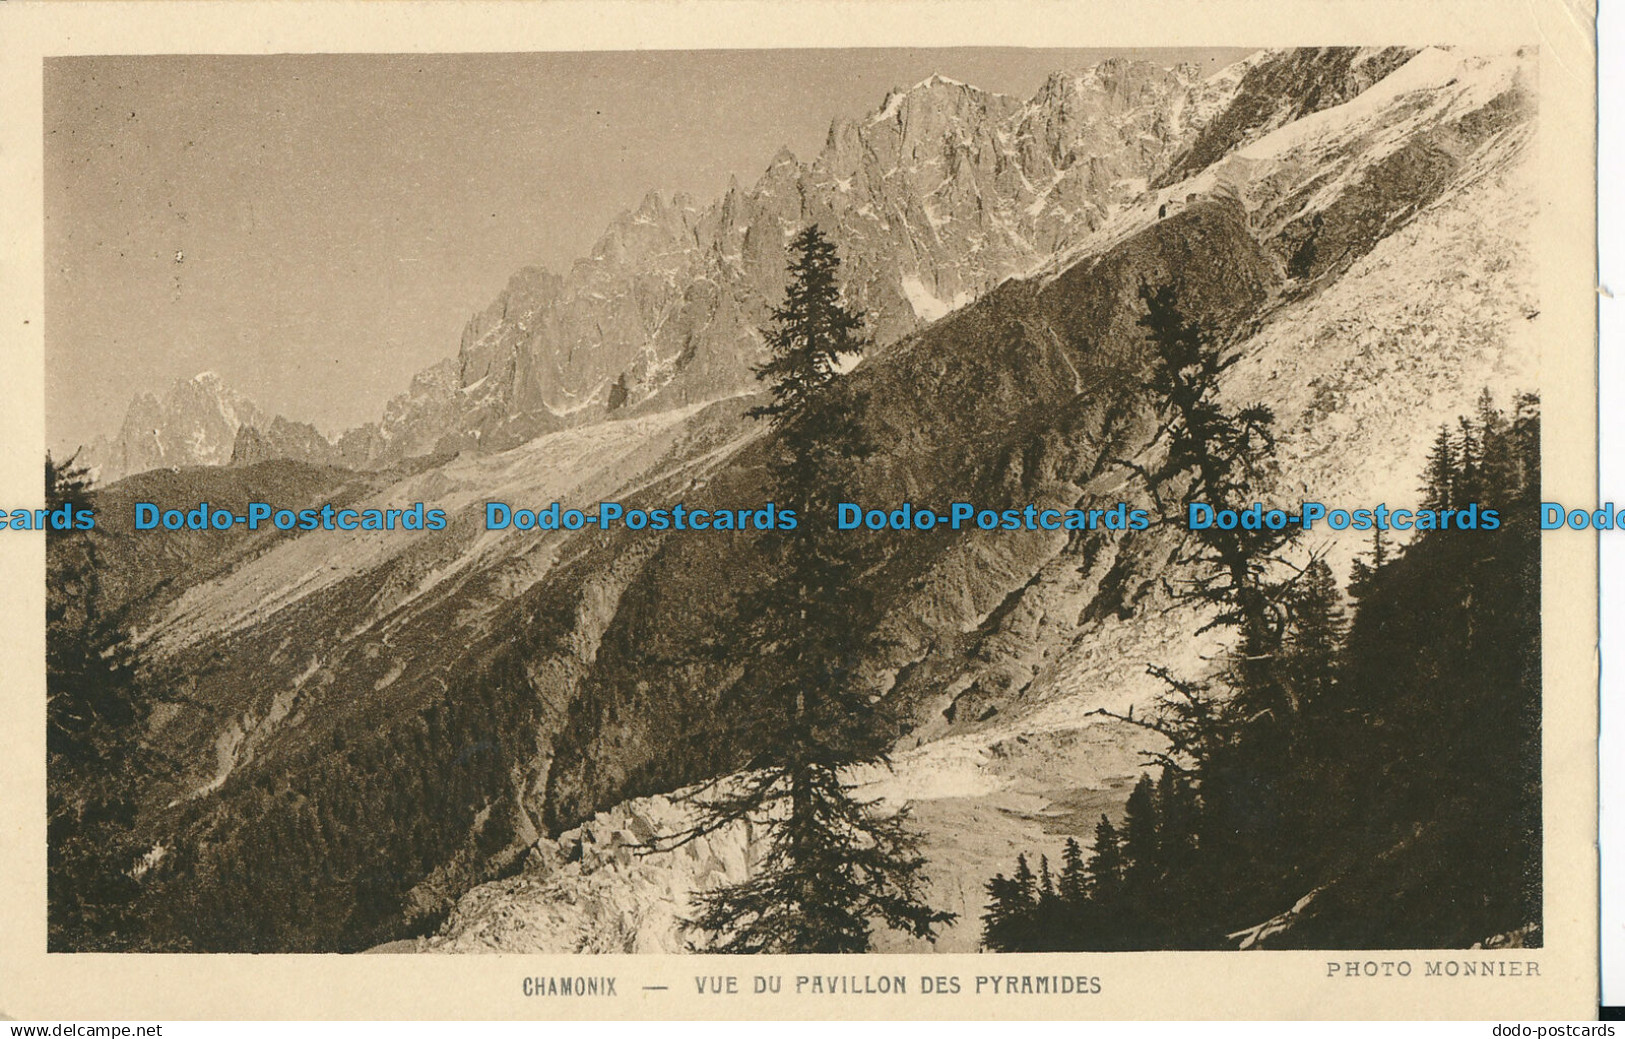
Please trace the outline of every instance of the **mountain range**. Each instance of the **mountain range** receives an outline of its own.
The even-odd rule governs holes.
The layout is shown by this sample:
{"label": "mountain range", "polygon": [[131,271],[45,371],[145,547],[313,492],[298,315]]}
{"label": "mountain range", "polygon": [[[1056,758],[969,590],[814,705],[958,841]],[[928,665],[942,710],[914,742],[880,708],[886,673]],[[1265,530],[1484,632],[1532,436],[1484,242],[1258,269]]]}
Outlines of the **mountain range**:
{"label": "mountain range", "polygon": [[[688,891],[749,866],[751,834],[720,835],[692,862],[647,860],[623,851],[672,818],[671,792],[740,767],[751,751],[724,738],[717,703],[741,672],[740,601],[769,577],[758,535],[484,530],[485,501],[717,505],[760,501],[771,430],[749,416],[770,308],[782,297],[787,238],[815,222],[838,244],[846,293],[876,345],[847,376],[865,402],[855,418],[879,447],[861,474],[866,502],[1155,506],[1134,470],[1155,463],[1157,416],[1141,389],[1148,351],[1138,319],[1141,286],[1175,282],[1186,311],[1237,349],[1225,394],[1274,408],[1282,441],[1274,487],[1281,500],[1411,503],[1433,433],[1488,389],[1501,396],[1538,385],[1530,175],[1536,109],[1525,56],[1398,48],[1262,51],[1212,76],[1121,60],[1052,76],[1030,101],[1013,100],[938,76],[890,95],[866,117],[835,120],[823,151],[807,163],[781,152],[751,188],[734,185],[710,204],[650,194],[564,275],[528,268],[466,326],[457,356],[419,374],[379,421],[330,441],[292,421],[267,417],[204,376],[142,405],[103,448],[105,516],[129,501],[249,500],[273,486],[281,501],[440,506],[451,520],[444,531],[178,533],[160,549],[113,527],[98,534],[120,614],[151,679],[174,692],[148,737],[180,767],[152,789],[142,825],[162,859],[148,874],[152,948],[353,951],[396,940],[424,949],[648,951],[679,948],[675,922]],[[914,807],[937,903],[962,915],[938,948],[971,949],[984,882],[1019,850],[1049,849],[1122,807],[1147,737],[1097,711],[1143,709],[1159,692],[1147,662],[1195,670],[1222,645],[1170,591],[1175,535],[1151,532],[875,533],[864,539],[865,584],[884,608],[875,629],[852,634],[862,675],[906,716],[891,770],[860,778],[875,796]],[[1314,548],[1343,568],[1361,545],[1329,534]]]}
{"label": "mountain range", "polygon": [[806,163],[782,149],[748,189],[734,181],[710,203],[653,192],[614,220],[588,254],[561,275],[536,266],[517,271],[499,297],[467,321],[457,354],[415,375],[407,392],[389,401],[380,419],[328,441],[308,425],[266,416],[207,374],[176,385],[159,406],[150,395],[137,396],[117,437],[94,443],[84,456],[106,483],[153,467],[241,463],[281,457],[354,468],[380,468],[414,456],[509,448],[540,434],[601,419],[621,409],[664,409],[752,390],[751,365],[764,356],[759,330],[781,293],[788,237],[807,222],[816,223],[841,247],[849,304],[863,313],[876,345],[888,345],[1088,238],[1108,216],[1145,195],[1151,182],[1318,104],[1330,104],[1388,72],[1411,51],[1338,51],[1336,79],[1315,63],[1270,73],[1288,81],[1263,84],[1267,97],[1293,96],[1291,77],[1314,75],[1328,81],[1287,108],[1258,103],[1237,117],[1229,104],[1254,64],[1245,61],[1205,80],[1194,64],[1167,68],[1121,59],[1050,77],[1033,98],[1024,102],[939,76],[891,93],[869,116],[832,122],[823,151]]}

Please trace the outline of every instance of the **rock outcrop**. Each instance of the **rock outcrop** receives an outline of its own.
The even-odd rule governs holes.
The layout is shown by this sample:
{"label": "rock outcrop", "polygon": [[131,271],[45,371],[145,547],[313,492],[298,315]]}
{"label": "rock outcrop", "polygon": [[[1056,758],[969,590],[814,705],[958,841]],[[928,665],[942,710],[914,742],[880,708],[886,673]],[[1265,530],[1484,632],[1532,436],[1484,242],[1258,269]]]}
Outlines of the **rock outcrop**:
{"label": "rock outcrop", "polygon": [[675,407],[751,389],[751,365],[763,356],[759,331],[780,295],[788,238],[808,223],[817,223],[840,247],[849,302],[863,313],[877,345],[889,344],[978,297],[1008,277],[1029,271],[1059,249],[1083,240],[1105,217],[1133,199],[1223,104],[1230,79],[1203,82],[1193,67],[1162,68],[1146,62],[1110,60],[1077,72],[1057,73],[1027,102],[937,76],[888,95],[879,109],[860,119],[836,119],[821,152],[806,163],[782,149],[753,186],[733,183],[711,203],[653,192],[613,222],[588,255],[562,275],[534,268],[519,271],[499,298],[469,321],[462,337],[454,379],[395,402],[379,429],[373,460],[390,459],[448,437],[464,445],[502,448],[534,433],[603,417],[615,392],[617,407]]}
{"label": "rock outcrop", "polygon": [[613,411],[680,407],[750,390],[763,349],[759,331],[781,295],[788,239],[805,224],[818,223],[839,246],[849,301],[862,312],[877,346],[890,344],[1087,238],[1106,217],[1137,197],[1223,106],[1239,75],[1202,80],[1196,68],[1115,59],[1052,77],[1026,102],[937,76],[891,93],[866,117],[833,121],[822,152],[805,163],[782,149],[752,186],[734,182],[711,202],[653,192],[612,222],[589,253],[562,275],[534,267],[517,271],[497,299],[467,321],[457,354],[415,375],[407,392],[389,401],[380,420],[346,432],[331,450],[300,436],[277,436],[256,413],[211,434],[196,450],[177,451],[167,433],[156,448],[140,439],[149,425],[150,402],[139,402],[115,451],[96,449],[110,479],[162,465],[224,464],[231,460],[237,425],[256,426],[243,457],[282,457],[368,469],[431,454],[503,450],[545,433],[603,418]]}
{"label": "rock outcrop", "polygon": [[268,420],[256,405],[240,394],[224,385],[217,373],[205,371],[189,379],[178,380],[161,400],[152,394],[140,394],[133,399],[118,433],[113,438],[99,437],[83,451],[79,461],[91,468],[98,481],[106,484],[132,474],[158,468],[230,464],[239,432],[243,427],[263,424]]}
{"label": "rock outcrop", "polygon": [[[718,705],[750,654],[738,602],[771,575],[751,534],[484,530],[483,502],[727,506],[760,500],[769,431],[745,417],[749,329],[781,286],[783,234],[808,217],[837,228],[851,294],[894,337],[846,376],[867,401],[854,416],[879,446],[861,471],[861,495],[876,504],[1100,507],[1147,497],[1125,460],[1154,465],[1156,415],[1145,395],[1138,287],[1176,279],[1187,311],[1239,351],[1224,392],[1273,407],[1281,435],[1279,498],[1407,505],[1436,425],[1472,408],[1479,391],[1534,387],[1539,307],[1528,257],[1533,110],[1519,58],[1425,50],[1351,95],[1349,54],[1262,54],[1211,82],[1120,64],[1052,79],[1034,102],[1014,102],[935,78],[894,96],[866,122],[836,125],[823,156],[805,166],[784,155],[754,188],[733,190],[713,207],[651,197],[565,277],[527,271],[471,326],[459,358],[421,378],[387,422],[349,442],[368,460],[461,447],[408,473],[372,473],[354,495],[380,507],[420,501],[447,510],[447,530],[380,534],[313,531],[248,539],[153,590],[129,611],[143,654],[207,710],[177,712],[157,737],[184,774],[154,796],[150,840],[177,849],[149,877],[182,876],[187,905],[231,907],[233,932],[184,936],[203,946],[269,950],[367,947],[414,932],[450,909],[441,948],[592,948],[667,947],[687,891],[737,872],[721,848],[697,861],[634,856],[629,849],[662,794],[741,767],[751,748],[736,745]],[[908,716],[886,797],[915,805],[936,896],[966,919],[939,947],[968,948],[987,870],[1118,810],[1142,744],[1095,713],[1142,708],[1159,690],[1146,662],[1191,672],[1218,649],[1166,596],[1173,555],[1168,533],[937,531],[864,535],[865,581],[882,619],[852,637],[859,671]],[[1228,134],[1211,162],[1174,183],[1146,188],[1192,128],[1225,118],[1237,85],[1278,64],[1296,92],[1312,92],[1317,73],[1344,98],[1268,129]],[[255,736],[222,777],[219,739],[233,728]],[[1315,543],[1340,567],[1351,551],[1347,537]],[[608,421],[587,421],[618,384],[624,394]],[[281,912],[268,885],[313,909]],[[528,854],[547,867],[508,876]],[[207,796],[165,804],[219,778]]]}
{"label": "rock outcrop", "polygon": [[623,803],[554,838],[541,838],[528,850],[519,875],[483,886],[459,903],[435,936],[415,942],[415,952],[604,952],[655,953],[684,951],[688,941],[680,922],[695,913],[695,892],[744,881],[760,851],[760,829],[744,821],[713,833],[684,839],[693,819],[686,807],[669,797],[649,797]]}

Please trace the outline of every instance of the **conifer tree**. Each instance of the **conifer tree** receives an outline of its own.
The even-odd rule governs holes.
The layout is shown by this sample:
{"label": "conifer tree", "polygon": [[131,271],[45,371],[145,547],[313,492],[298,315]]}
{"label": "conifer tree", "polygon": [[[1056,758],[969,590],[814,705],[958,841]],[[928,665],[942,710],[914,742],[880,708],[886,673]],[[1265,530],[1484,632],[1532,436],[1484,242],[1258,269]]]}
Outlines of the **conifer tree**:
{"label": "conifer tree", "polygon": [[1086,871],[1089,877],[1089,894],[1092,900],[1102,904],[1111,904],[1121,897],[1124,878],[1124,857],[1119,833],[1106,816],[1102,815],[1095,828],[1093,848],[1086,865]]}
{"label": "conifer tree", "polygon": [[[1161,666],[1149,667],[1170,689],[1149,719],[1125,719],[1156,731],[1168,740],[1170,749],[1157,755],[1164,767],[1184,771],[1191,779],[1193,839],[1205,848],[1203,877],[1183,879],[1197,887],[1181,893],[1181,899],[1210,913],[1217,899],[1240,887],[1256,862],[1289,859],[1292,845],[1283,827],[1301,724],[1283,649],[1289,628],[1291,580],[1280,577],[1282,554],[1300,530],[1292,525],[1224,528],[1217,525],[1189,532],[1185,550],[1175,559],[1190,569],[1181,597],[1211,610],[1202,630],[1228,626],[1238,636],[1220,672],[1210,679],[1180,678]],[[1140,319],[1151,348],[1146,385],[1161,423],[1156,437],[1166,446],[1164,462],[1147,475],[1153,488],[1174,487],[1179,512],[1196,502],[1239,512],[1264,496],[1274,461],[1273,411],[1263,405],[1231,407],[1221,398],[1221,378],[1240,356],[1182,308],[1175,288],[1140,289],[1146,312]],[[1256,891],[1260,906],[1268,904],[1273,892]],[[1187,921],[1192,933],[1203,930],[1202,920]]]}
{"label": "conifer tree", "polygon": [[[100,563],[89,531],[46,529],[48,576],[46,602],[46,712],[49,947],[60,952],[120,948],[121,931],[139,890],[130,870],[141,851],[134,842],[133,831],[138,809],[137,781],[154,770],[156,762],[141,740],[153,704],[137,680],[133,661],[101,603]],[[44,471],[46,507],[52,511],[66,504],[86,508],[91,488],[89,474],[72,460],[58,464],[47,454]]]}
{"label": "conifer tree", "polygon": [[[1470,537],[1424,529],[1401,551],[1388,552],[1380,531],[1373,532],[1371,564],[1357,559],[1353,618],[1348,620],[1330,569],[1317,558],[1288,583],[1260,574],[1267,602],[1283,611],[1279,641],[1255,670],[1230,667],[1210,682],[1190,681],[1153,667],[1173,691],[1147,724],[1170,739],[1155,786],[1143,777],[1129,797],[1121,831],[1102,816],[1088,863],[1069,841],[1057,890],[1064,926],[1033,943],[1014,933],[1012,949],[1214,948],[1228,945],[1314,893],[1313,906],[1282,930],[1269,932],[1270,945],[1295,948],[1458,947],[1540,924],[1540,762],[1539,538],[1531,519],[1539,498],[1539,408],[1533,395],[1519,395],[1506,415],[1485,395],[1473,416],[1441,436],[1451,462],[1428,478],[1441,489],[1480,483],[1470,498],[1503,507],[1508,522]],[[1238,713],[1236,702],[1266,703],[1246,681],[1263,679],[1287,694],[1288,708]]]}
{"label": "conifer tree", "polygon": [[1072,905],[1081,905],[1087,896],[1088,876],[1079,842],[1070,836],[1065,843],[1063,855],[1063,864],[1058,887],[1059,896],[1063,902]]}
{"label": "conifer tree", "polygon": [[1372,535],[1371,563],[1366,563],[1363,557],[1357,556],[1351,565],[1351,571],[1347,586],[1348,594],[1357,601],[1366,594],[1377,574],[1388,561],[1388,554],[1384,532],[1381,527],[1373,526]]}
{"label": "conifer tree", "polygon": [[803,518],[796,532],[767,542],[777,580],[741,606],[741,622],[760,651],[730,704],[744,744],[757,750],[740,778],[720,782],[692,800],[702,819],[684,840],[748,817],[767,829],[766,850],[751,878],[698,896],[701,911],[688,925],[703,934],[707,951],[750,953],[862,952],[868,949],[874,922],[934,941],[937,928],[955,918],[925,904],[919,840],[907,827],[907,810],[892,812],[858,798],[844,776],[855,765],[883,762],[896,727],[885,703],[856,675],[850,639],[868,624],[871,606],[855,579],[860,564],[851,540],[823,526],[839,500],[852,500],[855,464],[869,449],[853,414],[859,402],[839,382],[841,358],[862,351],[861,320],[841,302],[834,246],[813,225],[793,238],[788,296],[764,334],[772,356],[755,370],[771,391],[772,401],[751,412],[774,423],[776,435],[768,468],[773,501]]}
{"label": "conifer tree", "polygon": [[1458,418],[1458,440],[1456,464],[1455,487],[1452,504],[1458,508],[1478,500],[1484,493],[1482,466],[1483,435],[1468,416],[1463,415]]}
{"label": "conifer tree", "polygon": [[1037,886],[1037,880],[1030,867],[1025,853],[1018,854],[1016,869],[1012,878],[1016,886],[1016,891],[1021,904],[1036,904]]}
{"label": "conifer tree", "polygon": [[1374,570],[1362,557],[1357,556],[1351,563],[1347,587],[1350,597],[1355,600],[1361,599],[1369,588],[1373,578]]}
{"label": "conifer tree", "polygon": [[1160,870],[1160,856],[1157,813],[1154,802],[1153,783],[1149,776],[1143,772],[1127,800],[1121,836],[1127,881],[1134,887],[1144,889],[1154,883]]}
{"label": "conifer tree", "polygon": [[[1185,314],[1172,284],[1153,289],[1142,285],[1141,298],[1147,311],[1139,320],[1153,348],[1147,385],[1162,423],[1159,434],[1167,446],[1165,461],[1151,476],[1154,486],[1183,480],[1180,508],[1202,502],[1219,509],[1243,509],[1258,497],[1275,447],[1272,409],[1260,404],[1228,411],[1220,400],[1220,378],[1240,357],[1224,347],[1208,328]],[[1243,661],[1270,651],[1284,621],[1277,601],[1282,587],[1267,576],[1275,556],[1298,534],[1295,527],[1226,530],[1216,525],[1194,532],[1195,552],[1185,560],[1195,571],[1184,597],[1216,607],[1216,614],[1206,627],[1234,626],[1241,633]]]}
{"label": "conifer tree", "polygon": [[1170,877],[1183,878],[1188,874],[1196,847],[1196,811],[1189,776],[1174,769],[1164,768],[1158,778],[1155,799],[1159,824],[1158,832],[1159,852],[1164,867]]}
{"label": "conifer tree", "polygon": [[986,884],[989,901],[982,917],[983,929],[981,939],[982,946],[993,951],[1032,951],[1030,938],[1031,922],[1035,908],[1032,903],[1023,899],[1018,882],[999,873]]}
{"label": "conifer tree", "polygon": [[1441,426],[1429,455],[1424,474],[1422,509],[1439,510],[1453,507],[1455,503],[1454,484],[1456,477],[1456,453],[1448,427]]}
{"label": "conifer tree", "polygon": [[815,395],[836,378],[843,357],[858,356],[866,347],[861,317],[845,307],[838,282],[839,260],[834,246],[814,224],[797,233],[791,244],[790,280],[785,303],[773,310],[773,324],[762,332],[771,354],[767,361],[753,368],[758,378],[768,383],[773,400],[748,412],[754,417],[782,418],[801,414]]}
{"label": "conifer tree", "polygon": [[1519,485],[1522,475],[1518,462],[1515,437],[1511,435],[1512,423],[1495,405],[1493,396],[1486,387],[1478,399],[1476,411],[1481,449],[1480,467],[1482,472],[1482,481],[1486,494],[1500,494]]}
{"label": "conifer tree", "polygon": [[1286,649],[1286,673],[1297,708],[1301,710],[1319,704],[1330,688],[1335,660],[1347,624],[1334,574],[1323,559],[1316,558],[1307,566],[1293,590],[1289,603],[1291,622]]}
{"label": "conifer tree", "polygon": [[1510,455],[1508,481],[1510,487],[1531,489],[1538,495],[1538,475],[1540,459],[1540,440],[1539,397],[1533,393],[1521,393],[1514,396],[1512,417],[1509,422],[1508,437]]}
{"label": "conifer tree", "polygon": [[1152,779],[1143,773],[1127,799],[1120,836],[1123,876],[1122,904],[1116,907],[1104,906],[1109,911],[1114,910],[1117,932],[1113,942],[1121,947],[1157,947],[1165,930],[1160,912],[1166,891],[1165,878],[1161,852],[1160,824]]}

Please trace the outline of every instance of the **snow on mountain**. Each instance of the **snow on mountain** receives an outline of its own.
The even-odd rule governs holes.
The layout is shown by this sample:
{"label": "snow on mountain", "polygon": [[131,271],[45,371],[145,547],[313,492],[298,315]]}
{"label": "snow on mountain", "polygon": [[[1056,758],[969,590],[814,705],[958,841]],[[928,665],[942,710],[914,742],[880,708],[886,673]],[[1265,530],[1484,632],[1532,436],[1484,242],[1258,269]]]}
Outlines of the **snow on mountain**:
{"label": "snow on mountain", "polygon": [[[1293,251],[1291,228],[1319,212],[1323,233],[1342,235],[1326,269],[1287,283],[1262,320],[1239,341],[1243,359],[1230,374],[1225,392],[1236,402],[1262,402],[1274,408],[1283,437],[1279,500],[1415,507],[1431,430],[1470,410],[1485,387],[1505,406],[1513,393],[1538,385],[1537,300],[1528,250],[1536,199],[1529,162],[1532,134],[1517,59],[1425,51],[1363,95],[1265,135],[1168,194],[1244,201],[1252,231]],[[1060,538],[1016,573],[998,609],[948,626],[965,633],[951,640],[935,635],[898,676],[892,695],[922,698],[921,722],[894,753],[892,768],[862,778],[864,793],[910,807],[930,868],[932,904],[962,914],[935,949],[973,951],[986,877],[1009,866],[1016,851],[1057,853],[1066,833],[1084,839],[1100,812],[1117,813],[1151,739],[1147,733],[1095,713],[1143,711],[1161,689],[1147,662],[1194,674],[1224,646],[1219,635],[1191,638],[1203,619],[1144,582],[1124,606],[1100,608],[1111,572],[1145,565],[1117,542],[1083,566]],[[611,866],[590,884],[572,872],[490,885],[469,894],[426,950],[561,951],[557,928],[613,904],[638,921],[646,880]],[[670,920],[688,905],[672,883],[697,891],[723,879],[651,860],[661,910],[652,925],[633,929],[626,950],[681,948]],[[1042,281],[1083,270],[1156,223],[1143,202],[1124,227],[1106,228]],[[896,625],[880,638],[908,643],[908,630],[943,605],[929,572],[914,579],[918,593],[892,602]],[[1369,535],[1320,531],[1302,544],[1344,572]],[[552,935],[493,930],[493,919],[527,918],[544,910],[556,918]],[[1409,180],[1393,181],[1394,157],[1438,150],[1450,163],[1404,164]],[[1367,240],[1349,232],[1355,207],[1382,228]],[[881,948],[925,952],[926,945],[881,935]],[[635,802],[602,810],[595,823],[638,808]]]}
{"label": "snow on mountain", "polygon": [[1198,88],[1191,73],[1114,60],[1078,74],[1055,76],[1025,104],[938,75],[893,94],[869,117],[832,123],[824,149],[806,164],[782,149],[749,189],[734,183],[710,205],[654,193],[612,223],[590,254],[562,276],[523,271],[500,299],[469,323],[458,360],[461,385],[495,381],[462,424],[484,423],[492,413],[602,414],[609,385],[624,379],[634,406],[658,396],[670,406],[749,388],[761,347],[752,331],[764,323],[781,284],[787,239],[804,224],[817,222],[841,247],[850,301],[865,312],[878,344],[885,345],[959,306],[1091,228],[1161,164],[1179,143],[1166,114]]}
{"label": "snow on mountain", "polygon": [[[455,537],[468,538],[454,557],[421,573],[413,587],[376,597],[369,612],[348,618],[352,637],[441,583],[479,569],[499,565],[508,572],[503,597],[515,596],[548,571],[554,540],[537,531],[483,530],[485,502],[506,502],[533,508],[556,501],[587,502],[613,499],[631,489],[670,453],[703,404],[647,416],[557,432],[496,455],[465,454],[427,471],[392,482],[350,504],[349,508],[403,509],[419,503],[445,510]],[[137,634],[138,642],[152,641],[149,651],[164,657],[205,638],[228,636],[356,576],[367,574],[446,536],[431,530],[362,531],[316,530],[297,538],[278,540],[228,573],[191,585]],[[524,565],[525,583],[516,583],[516,572]]]}
{"label": "snow on mountain", "polygon": [[[1083,237],[1139,192],[1219,109],[1239,77],[1233,70],[1203,82],[1196,69],[1113,59],[1085,69],[1053,75],[1030,101],[1014,100],[938,75],[890,94],[871,116],[832,122],[823,151],[806,163],[782,149],[751,187],[734,182],[711,203],[653,192],[612,222],[589,253],[562,275],[533,267],[515,272],[503,294],[467,322],[457,355],[418,373],[407,392],[388,402],[380,421],[349,430],[321,460],[367,469],[429,454],[502,450],[547,432],[601,418],[618,407],[657,409],[686,406],[749,389],[763,348],[758,333],[780,293],[788,237],[807,223],[817,223],[838,243],[845,266],[848,294],[880,347],[924,326]],[[223,464],[231,459],[230,437],[185,453],[125,447],[106,472],[120,476],[158,465]],[[319,448],[302,435],[277,438],[264,430],[244,446],[244,458],[310,457]],[[627,391],[612,402],[612,386]]]}
{"label": "snow on mountain", "polygon": [[133,473],[155,468],[229,464],[239,429],[266,421],[262,413],[251,401],[225,386],[217,373],[206,371],[176,382],[162,400],[151,394],[140,394],[132,400],[118,434],[114,438],[99,437],[80,455],[79,462],[89,466],[100,482],[111,482]]}
{"label": "snow on mountain", "polygon": [[[439,932],[414,948],[618,952],[672,947],[692,889],[739,875],[750,841],[723,835],[698,858],[633,857],[630,845],[677,821],[664,794],[737,768],[749,757],[715,713],[744,656],[737,601],[765,578],[761,548],[752,536],[483,532],[483,501],[726,505],[758,500],[768,433],[744,416],[757,327],[782,288],[785,236],[812,219],[837,237],[848,296],[865,310],[881,344],[849,375],[867,402],[856,416],[880,446],[861,474],[866,500],[1098,506],[1147,498],[1121,459],[1153,464],[1155,417],[1140,396],[1145,335],[1136,323],[1139,285],[1177,279],[1190,312],[1241,350],[1225,392],[1273,407],[1281,434],[1280,499],[1405,505],[1436,425],[1472,408],[1479,391],[1534,389],[1539,308],[1529,256],[1533,103],[1518,56],[1334,50],[1261,53],[1209,79],[1122,61],[1055,75],[1027,102],[936,79],[893,93],[871,117],[833,125],[824,151],[808,164],[782,153],[751,189],[734,186],[710,207],[651,194],[566,275],[527,269],[468,327],[459,356],[422,374],[379,424],[339,441],[369,462],[441,452],[400,472],[360,474],[352,501],[445,506],[448,530],[386,537],[315,532],[246,540],[153,591],[130,609],[150,662],[208,710],[177,712],[154,737],[183,766],[150,836],[177,851],[154,874],[198,860],[223,902],[241,908],[229,856],[252,847],[256,877],[323,886],[322,912],[291,919],[267,909],[239,948],[320,948],[398,938],[449,911]],[[874,795],[914,807],[936,903],[963,917],[937,948],[973,948],[983,882],[1021,850],[1050,852],[1122,805],[1146,735],[1094,712],[1143,710],[1159,690],[1147,662],[1194,674],[1223,644],[1168,595],[1170,533],[875,535],[866,582],[883,608],[874,630],[854,633],[860,671],[911,720],[887,770],[858,777]],[[1357,544],[1318,534],[1311,542],[1342,570]],[[309,848],[265,834],[321,832],[319,864]],[[403,816],[401,788],[433,776]]]}

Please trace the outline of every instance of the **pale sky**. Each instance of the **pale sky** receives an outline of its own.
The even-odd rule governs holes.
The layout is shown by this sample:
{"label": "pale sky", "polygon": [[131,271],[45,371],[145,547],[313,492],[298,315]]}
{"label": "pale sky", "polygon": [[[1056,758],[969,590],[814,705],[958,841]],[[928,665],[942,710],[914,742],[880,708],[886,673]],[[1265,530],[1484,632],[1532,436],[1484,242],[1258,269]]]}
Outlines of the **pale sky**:
{"label": "pale sky", "polygon": [[334,432],[377,418],[386,399],[403,391],[414,372],[456,352],[463,322],[495,297],[515,269],[536,262],[561,271],[586,252],[613,217],[652,189],[690,192],[703,204],[723,192],[731,173],[752,184],[782,144],[804,161],[818,153],[833,117],[858,117],[880,106],[887,91],[938,73],[994,91],[1029,98],[1051,71],[1087,66],[1110,54],[1217,69],[1247,53],[1242,50],[1038,50],[990,49],[642,52],[405,56],[343,55],[57,58],[45,64],[46,399],[48,444],[60,451],[117,428],[134,392],[164,393],[174,381],[210,369],[265,409]]}

